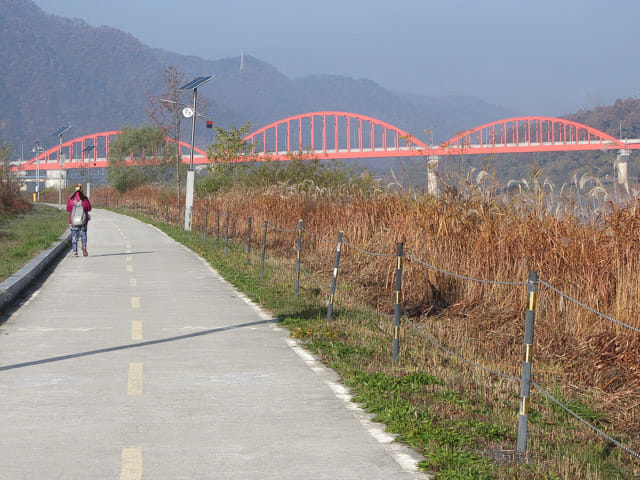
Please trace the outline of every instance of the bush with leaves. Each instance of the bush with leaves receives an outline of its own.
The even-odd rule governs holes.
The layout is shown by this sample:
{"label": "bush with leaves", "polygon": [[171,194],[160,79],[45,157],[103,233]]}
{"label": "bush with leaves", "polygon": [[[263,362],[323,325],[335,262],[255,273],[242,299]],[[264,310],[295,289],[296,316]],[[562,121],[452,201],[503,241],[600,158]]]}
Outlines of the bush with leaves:
{"label": "bush with leaves", "polygon": [[175,174],[171,162],[174,146],[167,144],[165,131],[158,127],[143,126],[139,128],[123,128],[115,141],[110,144],[107,173],[107,180],[118,192],[122,193],[144,185],[153,183],[160,184],[168,182]]}
{"label": "bush with leaves", "polygon": [[301,152],[289,155],[289,159],[285,161],[275,161],[263,156],[259,161],[248,163],[234,163],[240,157],[251,159],[252,146],[244,140],[250,127],[249,123],[240,128],[232,127],[229,131],[216,127],[216,142],[209,147],[208,156],[211,161],[209,168],[209,174],[201,177],[196,186],[196,192],[199,196],[228,191],[234,184],[252,188],[264,188],[274,185],[287,185],[301,191],[324,189],[341,190],[345,188],[357,188],[361,190],[370,190],[376,183],[366,170],[357,171],[337,161],[320,161],[313,156]]}

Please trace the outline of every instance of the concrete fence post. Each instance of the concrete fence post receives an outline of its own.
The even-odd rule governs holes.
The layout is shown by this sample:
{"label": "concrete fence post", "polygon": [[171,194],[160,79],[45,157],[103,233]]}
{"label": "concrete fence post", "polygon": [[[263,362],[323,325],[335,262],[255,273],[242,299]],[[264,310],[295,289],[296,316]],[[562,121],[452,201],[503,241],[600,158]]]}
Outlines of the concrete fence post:
{"label": "concrete fence post", "polygon": [[251,244],[251,238],[252,222],[252,218],[250,215],[248,218],[248,230],[247,239],[248,237],[247,246],[247,265],[250,265]]}
{"label": "concrete fence post", "polygon": [[262,243],[261,254],[260,273],[260,277],[263,277],[264,273],[264,265],[265,261],[266,245],[267,234],[268,222],[264,220],[263,231]]}
{"label": "concrete fence post", "polygon": [[343,231],[339,231],[338,236],[335,255],[333,272],[330,289],[329,299],[327,309],[327,323],[332,322],[332,317],[334,298],[337,285],[337,281],[338,271],[341,253],[341,247],[343,240]]}
{"label": "concrete fence post", "polygon": [[229,228],[229,212],[227,209],[225,212],[225,229],[224,250],[224,256],[226,257],[228,254],[228,248]]}
{"label": "concrete fence post", "polygon": [[396,266],[395,279],[394,300],[393,349],[392,347],[393,355],[393,362],[398,360],[400,346],[399,335],[400,326],[401,308],[402,271],[403,243],[401,242],[397,244]]}
{"label": "concrete fence post", "polygon": [[220,239],[220,211],[218,207],[216,210],[216,249],[219,249]]}
{"label": "concrete fence post", "polygon": [[301,261],[301,243],[302,235],[303,221],[300,219],[298,222],[297,232],[296,247],[296,256],[295,279],[295,295],[298,296],[299,292],[300,277]]}
{"label": "concrete fence post", "polygon": [[519,418],[517,441],[517,452],[525,452],[527,443],[528,417],[530,388],[531,382],[531,374],[532,370],[531,366],[533,350],[536,298],[539,280],[537,271],[530,271],[528,279],[528,289],[527,308],[525,316],[524,349],[524,356],[522,366]]}
{"label": "concrete fence post", "polygon": [[205,207],[204,229],[203,238],[203,242],[205,243],[207,242],[208,226],[208,219],[209,203],[207,203]]}

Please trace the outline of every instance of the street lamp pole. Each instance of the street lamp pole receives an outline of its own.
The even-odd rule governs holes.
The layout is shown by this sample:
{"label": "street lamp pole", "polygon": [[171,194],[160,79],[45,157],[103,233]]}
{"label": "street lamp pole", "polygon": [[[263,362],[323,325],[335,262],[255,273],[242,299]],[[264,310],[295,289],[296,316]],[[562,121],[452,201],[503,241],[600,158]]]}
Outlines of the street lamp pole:
{"label": "street lamp pole", "polygon": [[69,124],[68,126],[64,126],[58,129],[53,135],[59,137],[59,149],[58,153],[59,173],[58,191],[59,195],[59,205],[62,205],[62,198],[61,194],[62,188],[62,138],[65,132],[67,132],[71,127]]}
{"label": "street lamp pole", "polygon": [[177,89],[178,91],[193,90],[193,105],[192,110],[186,107],[183,113],[185,116],[192,115],[191,147],[190,158],[190,167],[187,176],[184,223],[184,229],[190,232],[192,224],[192,216],[195,176],[194,166],[193,168],[194,158],[195,129],[197,112],[196,108],[197,98],[197,88],[206,83],[212,79],[213,75],[198,77]]}
{"label": "street lamp pole", "polygon": [[36,185],[35,189],[36,195],[36,201],[39,202],[40,200],[39,194],[40,192],[40,175],[39,168],[40,154],[43,150],[43,148],[38,140],[35,140],[35,146],[34,150],[36,153]]}
{"label": "street lamp pole", "polygon": [[[91,186],[90,181],[91,163],[90,159],[88,160],[87,161],[87,180],[86,193],[90,198],[90,188]],[[90,152],[95,149],[95,145],[96,144],[87,146],[82,150],[83,158],[82,160],[84,161],[85,154],[86,154]]]}

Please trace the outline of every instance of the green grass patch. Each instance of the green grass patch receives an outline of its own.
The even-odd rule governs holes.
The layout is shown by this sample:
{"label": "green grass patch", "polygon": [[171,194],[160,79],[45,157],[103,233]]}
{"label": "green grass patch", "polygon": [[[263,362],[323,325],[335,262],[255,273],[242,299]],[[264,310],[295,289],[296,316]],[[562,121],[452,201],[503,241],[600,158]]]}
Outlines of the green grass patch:
{"label": "green grass patch", "polygon": [[0,217],[0,281],[4,280],[16,272],[41,252],[51,246],[68,228],[68,215],[66,211],[40,204],[36,204],[29,213]]}

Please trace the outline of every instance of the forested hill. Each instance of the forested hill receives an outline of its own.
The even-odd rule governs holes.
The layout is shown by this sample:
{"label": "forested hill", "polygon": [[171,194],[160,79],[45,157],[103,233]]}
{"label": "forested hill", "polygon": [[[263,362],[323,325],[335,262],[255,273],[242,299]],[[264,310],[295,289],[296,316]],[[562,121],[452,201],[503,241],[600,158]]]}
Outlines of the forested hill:
{"label": "forested hill", "polygon": [[618,100],[611,106],[601,106],[589,111],[580,110],[575,114],[565,116],[567,119],[587,125],[600,130],[617,138],[640,138],[640,99],[635,99],[630,98],[623,100]]}
{"label": "forested hill", "polygon": [[[335,110],[359,113],[383,120],[428,141],[425,130],[434,129],[434,143],[443,142],[457,132],[496,120],[527,114],[484,102],[478,99],[460,96],[439,98],[389,91],[370,80],[331,75],[316,75],[293,79],[288,78],[274,66],[248,55],[244,56],[243,69],[239,57],[207,60],[151,48],[127,33],[110,27],[93,27],[78,19],[69,19],[47,14],[30,0],[0,0],[0,141],[13,144],[13,159],[20,156],[22,146],[28,158],[34,140],[39,139],[46,148],[58,142],[51,134],[63,124],[72,124],[74,136],[150,123],[143,110],[147,103],[147,92],[157,96],[164,88],[163,74],[168,66],[176,66],[188,79],[205,74],[216,74],[215,80],[199,91],[199,95],[206,98],[215,124],[226,128],[250,123],[255,129],[288,116],[319,110]],[[566,117],[616,136],[640,138],[640,99],[618,100],[614,105],[576,113]],[[211,131],[199,129],[197,143],[203,147],[211,142]],[[575,160],[573,166],[582,165],[582,160]],[[566,172],[573,168],[565,161]]]}
{"label": "forested hill", "polygon": [[[216,78],[198,93],[206,98],[215,124],[225,128],[250,122],[255,129],[287,116],[318,110],[340,110],[364,114],[383,120],[426,140],[424,130],[434,128],[436,133],[435,142],[444,141],[455,132],[494,120],[515,115],[513,111],[472,98],[462,97],[432,98],[389,91],[369,80],[337,76],[320,75],[291,79],[279,72],[276,67],[248,55],[244,57],[244,68],[240,72],[240,57],[208,60],[180,55],[146,46],[129,34],[110,27],[93,27],[78,19],[69,19],[47,14],[30,0],[0,0],[0,140],[10,142],[19,157],[21,144],[29,152],[36,138],[48,148],[57,142],[52,134],[61,124],[73,124],[72,136],[139,125],[148,121],[143,111],[147,101],[147,90],[156,95],[164,89],[163,74],[168,65],[176,66],[188,79],[198,75],[215,74]],[[196,140],[199,145],[210,143],[211,137]]]}

